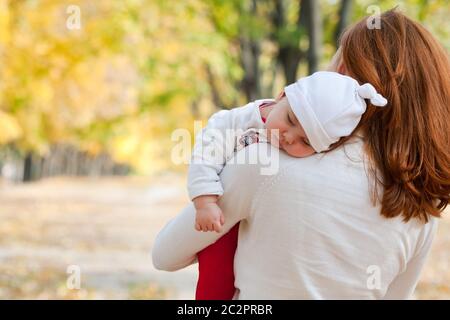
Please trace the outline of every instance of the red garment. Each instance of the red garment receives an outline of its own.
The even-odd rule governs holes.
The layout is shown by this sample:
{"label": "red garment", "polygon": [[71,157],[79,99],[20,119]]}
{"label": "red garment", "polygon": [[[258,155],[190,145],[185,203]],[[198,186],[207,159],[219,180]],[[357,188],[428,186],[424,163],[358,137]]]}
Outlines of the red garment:
{"label": "red garment", "polygon": [[[233,228],[214,243],[204,249],[197,254],[199,273],[196,291],[196,300],[231,300],[234,295],[235,290],[234,283],[234,257],[237,246],[239,226],[238,222]],[[273,104],[273,102],[260,104],[260,108]],[[262,117],[262,121],[265,123],[266,119]]]}
{"label": "red garment", "polygon": [[196,292],[196,300],[231,300],[235,292],[234,281],[234,257],[238,238],[239,222],[233,228],[214,243],[204,249],[197,254],[198,259],[199,273]]}
{"label": "red garment", "polygon": [[[261,109],[268,106],[275,104],[275,102],[267,102],[262,104],[258,107]],[[264,124],[266,122],[266,118],[262,116],[261,117],[261,118]],[[281,97],[285,96],[284,95],[284,91],[283,94]]]}

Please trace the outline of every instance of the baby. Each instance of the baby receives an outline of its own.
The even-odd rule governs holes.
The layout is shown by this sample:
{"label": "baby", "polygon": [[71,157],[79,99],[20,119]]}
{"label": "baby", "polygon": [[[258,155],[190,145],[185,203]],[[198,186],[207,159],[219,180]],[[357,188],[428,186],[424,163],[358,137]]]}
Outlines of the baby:
{"label": "baby", "polygon": [[[224,221],[224,216],[217,202],[223,191],[219,175],[227,161],[232,157],[236,151],[252,143],[266,141],[294,157],[305,157],[328,150],[332,144],[349,135],[356,127],[366,109],[365,99],[369,99],[371,104],[378,106],[386,106],[387,100],[376,92],[375,88],[369,83],[360,86],[355,79],[333,72],[320,71],[299,80],[285,88],[284,92],[278,100],[258,100],[239,108],[219,111],[210,118],[205,129],[196,137],[191,164],[188,176],[188,193],[196,209],[195,229],[199,231],[213,231],[220,232]],[[204,152],[204,150],[213,150],[214,155]],[[264,134],[258,135],[260,129]]]}

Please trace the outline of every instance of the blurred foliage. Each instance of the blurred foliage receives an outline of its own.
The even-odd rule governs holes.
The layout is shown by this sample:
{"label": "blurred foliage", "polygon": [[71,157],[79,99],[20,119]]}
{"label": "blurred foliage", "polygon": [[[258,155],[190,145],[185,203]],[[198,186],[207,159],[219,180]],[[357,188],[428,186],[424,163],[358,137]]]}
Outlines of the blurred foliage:
{"label": "blurred foliage", "polygon": [[[227,106],[245,103],[240,88],[233,85],[243,78],[244,72],[239,62],[239,49],[235,39],[244,33],[262,42],[261,66],[266,72],[261,75],[271,82],[278,78],[272,92],[265,90],[266,95],[275,95],[283,84],[276,68],[271,62],[276,54],[268,38],[271,26],[266,20],[273,7],[273,1],[265,0],[258,1],[258,16],[243,14],[252,1],[191,0],[179,1],[151,0],[96,1],[82,0],[67,1],[47,0],[0,0],[0,87],[0,145],[11,144],[22,152],[47,153],[51,145],[58,143],[69,143],[94,155],[107,151],[118,161],[130,164],[140,173],[149,173],[174,165],[169,161],[171,147],[170,132],[181,127],[193,130],[192,121],[196,118],[206,119],[214,110],[225,106],[213,106],[209,71],[214,75],[215,83]],[[420,20],[450,49],[449,0],[429,0],[391,1],[386,0],[376,2],[384,11],[397,5],[412,18]],[[333,35],[338,20],[339,0],[321,0],[324,34],[323,67],[335,51]],[[358,0],[353,5],[351,20],[356,21],[368,14],[367,9],[374,1]],[[67,11],[70,4],[80,7],[81,28],[72,30],[66,26],[72,14]],[[301,38],[296,29],[288,28],[277,33],[276,41],[288,41],[292,38]],[[290,13],[288,19],[294,20],[299,1],[286,1]],[[300,75],[304,74],[305,66],[300,65]]]}

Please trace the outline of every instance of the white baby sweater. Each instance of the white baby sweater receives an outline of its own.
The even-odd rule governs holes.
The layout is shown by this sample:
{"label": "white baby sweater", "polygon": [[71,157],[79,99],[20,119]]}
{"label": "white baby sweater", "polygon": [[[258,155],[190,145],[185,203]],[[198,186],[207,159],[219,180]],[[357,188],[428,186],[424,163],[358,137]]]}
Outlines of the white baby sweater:
{"label": "white baby sweater", "polygon": [[[238,246],[234,262],[236,299],[405,299],[410,297],[417,283],[436,231],[437,219],[433,218],[426,225],[414,219],[405,224],[401,218],[386,219],[380,215],[380,207],[372,205],[369,195],[370,185],[362,160],[362,140],[357,140],[327,154],[319,154],[304,158],[294,158],[279,152],[279,172],[274,175],[260,175],[261,164],[227,164],[220,175],[225,191],[219,202],[225,216],[224,234],[240,220]],[[222,235],[215,232],[202,233],[194,230],[195,210],[191,202],[182,212],[166,225],[156,238],[152,253],[154,266],[160,270],[175,271],[196,262],[196,253],[216,241]],[[255,152],[260,148],[274,148],[269,144],[253,144],[235,154],[239,158]]]}
{"label": "white baby sweater", "polygon": [[247,104],[247,105],[229,110],[222,110],[212,115],[208,121],[206,126],[196,137],[191,159],[191,163],[188,174],[188,193],[191,200],[196,197],[202,195],[223,195],[223,189],[219,175],[228,160],[233,157],[236,150],[239,136],[250,128],[263,129],[265,126],[261,118],[259,107],[262,103],[275,101],[272,99],[261,99]]}

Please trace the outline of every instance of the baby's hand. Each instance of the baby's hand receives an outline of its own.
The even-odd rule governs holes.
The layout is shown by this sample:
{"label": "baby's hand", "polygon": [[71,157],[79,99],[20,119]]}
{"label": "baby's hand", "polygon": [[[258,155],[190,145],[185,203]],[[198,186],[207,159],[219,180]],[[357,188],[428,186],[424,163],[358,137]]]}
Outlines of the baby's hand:
{"label": "baby's hand", "polygon": [[198,231],[212,231],[221,232],[222,226],[224,223],[224,216],[220,208],[217,203],[218,196],[212,195],[206,195],[204,196],[200,196],[194,199],[193,201],[196,208],[196,218],[195,229]]}

